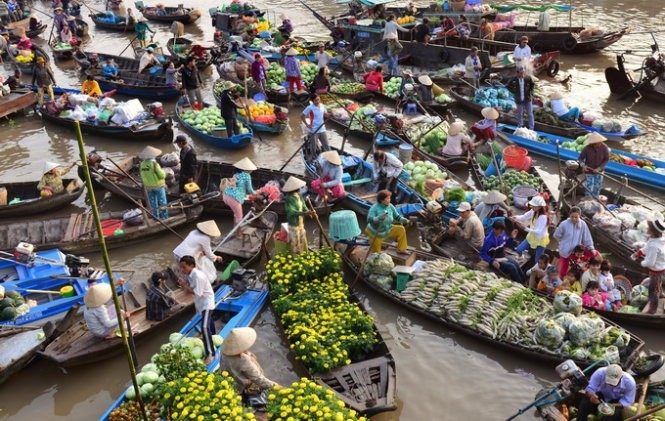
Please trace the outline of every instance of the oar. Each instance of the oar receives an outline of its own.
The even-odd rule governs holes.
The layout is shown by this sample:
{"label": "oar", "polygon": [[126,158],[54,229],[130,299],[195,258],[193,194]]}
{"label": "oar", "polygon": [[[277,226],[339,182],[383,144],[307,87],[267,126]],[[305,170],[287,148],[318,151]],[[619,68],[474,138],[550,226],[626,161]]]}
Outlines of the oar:
{"label": "oar", "polygon": [[[138,186],[143,187],[142,183],[140,183],[125,170],[112,159],[111,158],[107,156],[107,160],[112,163],[115,167],[119,169],[122,174],[128,178]],[[94,170],[97,172],[99,171]]]}
{"label": "oar", "polygon": [[327,245],[332,248],[332,245],[328,237],[325,233],[322,225],[319,218],[318,214],[315,209],[309,197],[307,197],[306,200],[308,204],[310,209],[313,213],[314,214],[314,218],[320,230],[323,235]]}
{"label": "oar", "polygon": [[311,141],[312,137],[317,133],[320,128],[324,126],[325,122],[325,119],[324,122],[315,130],[311,133],[307,135],[305,139],[302,143],[297,149],[288,159],[282,166],[279,170],[279,171],[283,171],[284,169],[288,164],[300,151],[304,146],[306,144],[310,141]]}
{"label": "oar", "polygon": [[[247,78],[245,78],[244,83],[245,102],[243,103],[245,111],[247,114],[247,120],[248,126],[249,124],[252,120],[252,116],[250,112],[249,108],[247,104],[248,100],[247,93]],[[260,141],[263,142],[262,136],[261,135],[258,129],[256,129],[252,132],[256,133]],[[264,93],[265,95],[265,90]]]}
{"label": "oar", "polygon": [[[132,354],[132,359],[136,370],[138,367],[138,361],[136,353],[136,349],[134,339],[133,332],[131,328],[130,317],[131,313],[127,310],[128,308],[126,302],[125,293],[125,289],[124,284],[121,289],[121,295],[123,306],[125,310],[126,314],[125,322],[126,324],[126,328],[128,335],[129,347]],[[138,311],[140,308],[135,310]]]}

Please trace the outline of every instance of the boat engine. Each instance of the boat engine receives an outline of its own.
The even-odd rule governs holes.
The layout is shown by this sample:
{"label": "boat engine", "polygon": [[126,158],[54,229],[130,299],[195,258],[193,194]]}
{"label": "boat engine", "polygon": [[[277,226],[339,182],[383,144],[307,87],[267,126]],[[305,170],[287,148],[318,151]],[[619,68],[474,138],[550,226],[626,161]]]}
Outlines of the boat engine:
{"label": "boat engine", "polygon": [[90,269],[90,260],[84,257],[67,254],[65,258],[65,264],[69,269],[71,277],[88,277]]}
{"label": "boat engine", "polygon": [[559,386],[566,392],[576,392],[585,389],[588,385],[589,382],[583,371],[577,366],[573,360],[567,360],[558,365],[555,369],[562,381]]}
{"label": "boat engine", "polygon": [[423,250],[427,251],[431,251],[431,244],[436,244],[440,243],[448,229],[448,225],[444,222],[443,215],[450,205],[442,196],[435,200],[429,201],[426,205],[424,210],[419,213],[420,217],[417,223],[420,239],[420,245]]}
{"label": "boat engine", "polygon": [[20,242],[16,247],[14,251],[13,256],[18,262],[25,264],[31,263],[34,259],[35,255],[34,249],[34,245],[26,242]]}
{"label": "boat engine", "polygon": [[184,188],[185,192],[180,195],[184,202],[188,202],[195,205],[202,201],[203,193],[197,183],[193,182],[185,184]]}
{"label": "boat engine", "polygon": [[[252,212],[256,215],[260,213],[267,207],[270,202],[269,194],[265,192],[261,192],[252,196]],[[260,218],[256,221],[258,226],[268,227],[271,222],[265,219],[265,213],[263,213]]]}
{"label": "boat engine", "polygon": [[257,279],[257,275],[255,270],[251,269],[240,268],[233,271],[231,275],[231,286],[233,290],[232,296],[237,296],[241,295],[249,288],[256,283]]}

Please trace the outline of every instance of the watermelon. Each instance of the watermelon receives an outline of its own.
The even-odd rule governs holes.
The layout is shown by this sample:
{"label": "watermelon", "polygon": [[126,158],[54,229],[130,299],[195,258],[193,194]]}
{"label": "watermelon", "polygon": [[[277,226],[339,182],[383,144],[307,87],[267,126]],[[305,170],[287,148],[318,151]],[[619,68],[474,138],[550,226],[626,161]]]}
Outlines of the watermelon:
{"label": "watermelon", "polygon": [[17,315],[17,310],[13,307],[5,307],[0,314],[0,321],[6,321],[15,319]]}

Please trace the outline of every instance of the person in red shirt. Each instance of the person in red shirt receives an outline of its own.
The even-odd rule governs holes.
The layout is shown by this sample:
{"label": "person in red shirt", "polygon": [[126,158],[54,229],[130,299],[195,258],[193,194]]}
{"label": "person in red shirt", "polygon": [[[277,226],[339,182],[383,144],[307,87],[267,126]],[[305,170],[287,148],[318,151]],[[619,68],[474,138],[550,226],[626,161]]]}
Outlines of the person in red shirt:
{"label": "person in red shirt", "polygon": [[366,91],[376,92],[377,91],[383,94],[384,91],[383,86],[383,80],[384,82],[382,71],[382,66],[377,66],[375,70],[365,74],[363,77],[365,81]]}
{"label": "person in red shirt", "polygon": [[195,41],[191,45],[191,47],[187,55],[188,57],[203,58],[205,55],[205,51],[210,49],[209,47],[205,47],[200,44],[200,43]]}

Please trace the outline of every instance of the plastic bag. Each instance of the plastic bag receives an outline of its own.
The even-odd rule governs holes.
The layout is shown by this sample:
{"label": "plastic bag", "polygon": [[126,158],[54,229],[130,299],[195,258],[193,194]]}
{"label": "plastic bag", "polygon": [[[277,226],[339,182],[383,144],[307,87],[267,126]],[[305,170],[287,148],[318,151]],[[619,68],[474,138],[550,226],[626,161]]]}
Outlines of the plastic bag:
{"label": "plastic bag", "polygon": [[581,312],[583,306],[581,297],[575,293],[566,290],[562,290],[557,293],[554,298],[553,302],[553,306],[556,311],[560,313],[564,312],[571,313],[578,316]]}
{"label": "plastic bag", "polygon": [[563,342],[566,332],[561,326],[551,319],[542,319],[537,326],[534,334],[534,338],[537,343],[550,349],[557,349]]}
{"label": "plastic bag", "polygon": [[390,275],[392,272],[392,270],[395,266],[391,256],[386,253],[372,253],[367,260],[365,266],[364,270],[366,275]]}
{"label": "plastic bag", "polygon": [[630,302],[631,306],[642,308],[647,303],[648,299],[648,287],[641,285],[637,285],[632,288]]}

